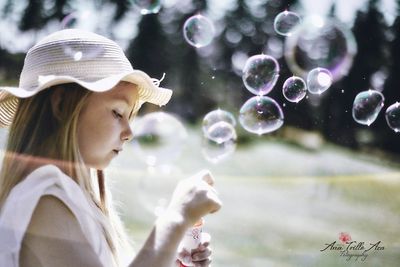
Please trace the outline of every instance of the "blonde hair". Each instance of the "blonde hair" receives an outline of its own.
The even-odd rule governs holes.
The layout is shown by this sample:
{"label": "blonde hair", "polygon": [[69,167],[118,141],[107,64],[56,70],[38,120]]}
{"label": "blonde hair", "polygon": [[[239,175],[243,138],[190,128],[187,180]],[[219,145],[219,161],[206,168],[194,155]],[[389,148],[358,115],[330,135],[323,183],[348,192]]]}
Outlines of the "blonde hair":
{"label": "blonde hair", "polygon": [[[76,84],[71,83],[55,86],[42,91],[30,98],[19,99],[18,108],[9,131],[8,140],[0,174],[0,210],[8,195],[14,186],[21,181],[38,166],[51,163],[59,167],[79,184],[94,209],[100,210],[100,212],[94,212],[102,226],[105,237],[114,257],[115,264],[119,266],[119,258],[118,253],[122,247],[129,247],[129,243],[121,222],[111,203],[107,203],[112,199],[106,196],[108,192],[105,185],[104,173],[101,169],[94,172],[86,167],[79,151],[77,133],[77,127],[80,112],[85,104],[87,99],[92,92]],[[59,105],[60,114],[55,115],[52,108],[51,97],[57,89],[65,95]],[[97,177],[98,191],[95,190],[94,181]]]}

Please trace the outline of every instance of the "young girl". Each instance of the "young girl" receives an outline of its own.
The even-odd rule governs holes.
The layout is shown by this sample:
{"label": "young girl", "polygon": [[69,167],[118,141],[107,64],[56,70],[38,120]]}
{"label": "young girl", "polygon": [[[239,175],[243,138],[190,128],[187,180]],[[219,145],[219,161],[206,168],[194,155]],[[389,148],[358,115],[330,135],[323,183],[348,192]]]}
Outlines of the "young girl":
{"label": "young girl", "polygon": [[[172,91],[159,87],[159,81],[151,78],[143,72],[133,69],[120,47],[114,42],[102,36],[93,33],[69,29],[54,33],[45,38],[28,51],[20,78],[19,88],[6,87],[0,88],[0,126],[9,127],[9,135],[0,175],[0,266],[12,267],[17,266],[120,266],[119,254],[127,244],[122,225],[112,206],[105,183],[104,170],[123,149],[123,145],[133,137],[129,123],[145,101],[162,106],[169,101]],[[146,242],[128,266],[170,267],[176,260],[177,248],[186,231],[205,215],[217,211],[222,205],[212,185],[214,180],[206,170],[178,183],[170,203],[164,215],[158,218]],[[209,242],[204,242],[190,254],[195,266],[209,266],[211,251],[208,247]]]}

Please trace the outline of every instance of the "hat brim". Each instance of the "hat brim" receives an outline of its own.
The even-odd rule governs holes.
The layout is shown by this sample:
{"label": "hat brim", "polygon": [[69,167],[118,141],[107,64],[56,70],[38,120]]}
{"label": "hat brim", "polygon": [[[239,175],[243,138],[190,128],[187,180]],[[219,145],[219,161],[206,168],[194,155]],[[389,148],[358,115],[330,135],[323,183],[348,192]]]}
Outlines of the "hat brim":
{"label": "hat brim", "polygon": [[76,83],[89,90],[96,92],[105,92],[115,87],[119,82],[124,81],[138,85],[138,92],[139,100],[137,109],[139,109],[142,104],[146,102],[161,106],[167,104],[172,95],[172,90],[158,86],[159,82],[158,80],[150,78],[145,72],[138,70],[134,70],[129,72],[110,76],[106,78],[91,82],[83,81],[71,76],[59,76],[55,75],[41,76],[39,78],[39,86],[31,88],[7,87],[0,87],[0,127],[8,127],[11,123],[18,104],[18,98],[26,98],[34,95],[43,90],[55,85],[69,83]]}

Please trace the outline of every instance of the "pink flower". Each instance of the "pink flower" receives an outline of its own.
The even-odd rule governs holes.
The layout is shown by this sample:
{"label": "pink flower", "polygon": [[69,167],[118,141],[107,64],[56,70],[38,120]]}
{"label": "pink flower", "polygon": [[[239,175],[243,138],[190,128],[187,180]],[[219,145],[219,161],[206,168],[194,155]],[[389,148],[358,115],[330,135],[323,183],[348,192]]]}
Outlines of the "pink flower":
{"label": "pink flower", "polygon": [[339,235],[339,239],[342,244],[346,244],[350,241],[352,240],[350,235],[349,233],[341,232]]}

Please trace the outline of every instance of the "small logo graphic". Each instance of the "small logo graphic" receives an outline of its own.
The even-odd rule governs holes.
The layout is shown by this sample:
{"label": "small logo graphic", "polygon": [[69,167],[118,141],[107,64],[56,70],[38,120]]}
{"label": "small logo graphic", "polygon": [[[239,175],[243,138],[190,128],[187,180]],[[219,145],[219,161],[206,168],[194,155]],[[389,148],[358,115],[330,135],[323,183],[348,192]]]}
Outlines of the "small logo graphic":
{"label": "small logo graphic", "polygon": [[342,231],[339,235],[339,241],[343,244],[348,244],[349,242],[350,240],[351,242],[351,238],[350,234],[343,232]]}
{"label": "small logo graphic", "polygon": [[352,240],[351,235],[345,232],[341,232],[339,235],[339,242],[335,241],[330,243],[326,243],[324,248],[319,251],[324,252],[330,252],[332,251],[339,252],[339,257],[345,257],[346,261],[350,261],[351,259],[365,261],[370,254],[379,252],[384,250],[384,245],[383,247],[382,241],[370,242],[365,242]]}

